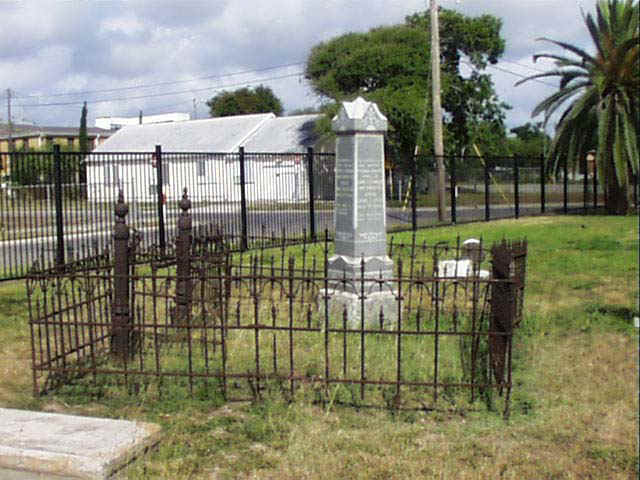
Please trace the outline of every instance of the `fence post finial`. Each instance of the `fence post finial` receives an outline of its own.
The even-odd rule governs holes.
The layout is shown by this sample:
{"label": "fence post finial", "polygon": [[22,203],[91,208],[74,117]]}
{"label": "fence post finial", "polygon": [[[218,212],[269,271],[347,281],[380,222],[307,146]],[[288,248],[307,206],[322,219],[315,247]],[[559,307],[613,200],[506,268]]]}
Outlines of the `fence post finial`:
{"label": "fence post finial", "polygon": [[188,192],[186,187],[184,187],[183,192],[182,198],[179,204],[179,206],[183,211],[185,214],[191,207],[191,202],[188,196]]}
{"label": "fence post finial", "polygon": [[125,218],[128,213],[129,209],[128,205],[124,201],[124,194],[122,188],[120,188],[118,194],[116,205],[114,211],[116,218],[115,222],[120,224],[125,223]]}
{"label": "fence post finial", "polygon": [[173,318],[175,323],[183,325],[189,323],[191,314],[192,287],[191,274],[191,256],[192,234],[192,219],[189,211],[191,207],[191,202],[188,196],[187,188],[184,188],[182,198],[179,204],[181,210],[178,220],[178,236],[176,240],[176,263],[177,283],[175,297],[177,318]]}
{"label": "fence post finial", "polygon": [[119,358],[125,361],[132,354],[131,341],[131,321],[129,305],[130,291],[129,285],[130,277],[129,239],[130,235],[129,228],[126,224],[125,218],[129,210],[128,206],[124,201],[123,189],[119,189],[118,196],[114,211],[116,217],[113,234],[114,262],[112,316],[111,339],[111,351]]}

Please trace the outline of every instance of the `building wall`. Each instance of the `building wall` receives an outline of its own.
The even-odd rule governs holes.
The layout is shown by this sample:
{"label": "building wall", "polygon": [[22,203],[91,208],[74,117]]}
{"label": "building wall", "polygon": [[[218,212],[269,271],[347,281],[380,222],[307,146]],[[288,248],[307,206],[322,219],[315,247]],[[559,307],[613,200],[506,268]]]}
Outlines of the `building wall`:
{"label": "building wall", "polygon": [[[18,137],[13,137],[14,150],[19,150],[23,148],[40,149],[49,149],[54,143],[63,147],[72,150],[79,150],[79,136],[61,135],[43,135],[38,133],[31,136],[27,136],[23,135]],[[90,150],[94,148],[98,145],[102,144],[108,137],[99,135],[98,136],[90,135],[88,137]],[[9,151],[9,142],[8,138],[0,138],[0,153],[5,153]]]}
{"label": "building wall", "polygon": [[[163,190],[167,202],[175,202],[182,197],[183,189],[186,188],[192,201],[203,202],[236,202],[240,200],[240,191],[233,179],[239,175],[237,167],[222,157],[209,158],[204,161],[204,172],[198,164],[203,158],[182,158],[178,160],[163,159]],[[119,157],[116,161],[93,160],[88,166],[87,175],[89,201],[111,202],[116,200],[119,188],[123,189],[126,201],[145,202],[155,202],[157,198],[156,188],[157,170],[149,159]]]}
{"label": "building wall", "polygon": [[[192,202],[203,203],[239,202],[241,197],[239,163],[236,156],[227,156],[184,158],[173,160],[163,158],[163,189],[167,203],[180,200],[185,187]],[[112,202],[116,200],[119,188],[123,189],[126,201],[137,202],[155,202],[157,198],[156,187],[157,170],[149,159],[137,157],[127,159],[120,156],[114,161],[95,159],[88,164],[87,176],[89,201]],[[279,162],[247,159],[245,168],[247,201],[251,204],[257,202],[301,202],[308,201],[308,185],[306,169],[301,155],[300,162],[289,156]]]}

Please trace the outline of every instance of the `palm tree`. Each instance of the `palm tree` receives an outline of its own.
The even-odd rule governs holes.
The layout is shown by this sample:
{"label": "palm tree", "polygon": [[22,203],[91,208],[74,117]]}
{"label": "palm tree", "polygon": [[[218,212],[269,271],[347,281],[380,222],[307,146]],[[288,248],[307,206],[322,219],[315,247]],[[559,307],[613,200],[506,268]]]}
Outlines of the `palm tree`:
{"label": "palm tree", "polygon": [[595,19],[591,14],[583,17],[595,47],[594,55],[570,44],[546,38],[539,39],[560,47],[574,55],[570,57],[546,53],[534,55],[533,59],[546,58],[554,60],[556,68],[550,71],[528,77],[517,84],[539,77],[560,77],[559,89],[536,106],[532,113],[533,118],[544,111],[546,124],[551,116],[562,106],[567,105],[560,117],[550,152],[554,170],[564,160],[574,163],[591,149],[596,147],[597,153],[596,158],[600,180],[604,186],[606,211],[612,214],[626,214],[629,204],[629,185],[630,175],[638,175],[640,92],[640,50],[639,29],[640,13],[638,3],[633,0],[600,0],[596,5]]}

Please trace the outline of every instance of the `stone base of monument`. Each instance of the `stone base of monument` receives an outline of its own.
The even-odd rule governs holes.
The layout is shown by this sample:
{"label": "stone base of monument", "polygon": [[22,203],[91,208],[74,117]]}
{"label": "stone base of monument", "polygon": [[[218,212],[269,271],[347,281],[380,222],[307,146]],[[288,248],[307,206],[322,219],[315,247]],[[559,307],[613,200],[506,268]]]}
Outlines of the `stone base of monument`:
{"label": "stone base of monument", "polygon": [[345,255],[334,255],[329,259],[327,272],[332,288],[356,293],[360,293],[363,287],[361,279],[364,271],[365,286],[364,284],[365,293],[373,289],[382,290],[379,285],[382,281],[392,278],[394,262],[387,256],[352,257]]}
{"label": "stone base of monument", "polygon": [[346,311],[348,328],[355,329],[361,328],[363,315],[365,329],[390,329],[395,327],[398,317],[398,309],[400,301],[397,297],[397,292],[391,291],[376,291],[367,294],[363,302],[359,294],[337,289],[321,290],[321,297],[328,296],[330,325],[334,327],[342,326],[344,312]]}
{"label": "stone base of monument", "polygon": [[[334,325],[336,321],[341,322],[346,309],[349,328],[360,328],[364,311],[365,328],[380,328],[382,318],[382,328],[389,328],[396,323],[398,314],[398,303],[397,296],[392,283],[387,281],[393,277],[393,261],[387,256],[371,256],[358,258],[346,255],[335,255],[329,259],[328,265],[329,289],[321,294],[329,294],[329,311],[331,320]],[[361,301],[363,293],[365,298]]]}

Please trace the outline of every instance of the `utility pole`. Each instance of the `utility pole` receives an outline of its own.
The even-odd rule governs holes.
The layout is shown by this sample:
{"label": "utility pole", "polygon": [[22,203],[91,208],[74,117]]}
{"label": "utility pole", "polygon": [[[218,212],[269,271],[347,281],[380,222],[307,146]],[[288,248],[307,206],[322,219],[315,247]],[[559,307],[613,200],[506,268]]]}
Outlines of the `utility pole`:
{"label": "utility pole", "polygon": [[13,128],[12,124],[11,107],[11,89],[7,87],[7,110],[8,132],[8,151],[11,152],[13,151],[13,145],[12,132]]}
{"label": "utility pole", "polygon": [[441,95],[440,72],[440,55],[439,40],[438,11],[437,0],[430,0],[431,38],[432,82],[432,91],[434,146],[434,151],[436,158],[437,189],[438,205],[438,221],[445,221],[445,177],[443,155],[444,154],[443,141]]}

